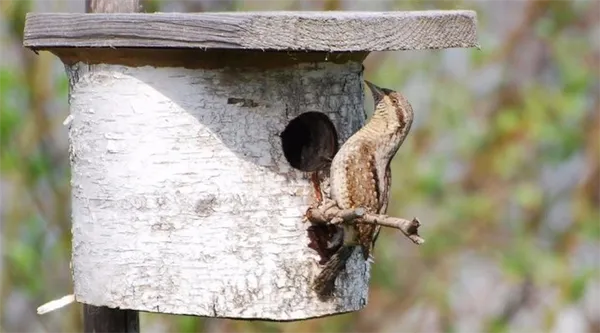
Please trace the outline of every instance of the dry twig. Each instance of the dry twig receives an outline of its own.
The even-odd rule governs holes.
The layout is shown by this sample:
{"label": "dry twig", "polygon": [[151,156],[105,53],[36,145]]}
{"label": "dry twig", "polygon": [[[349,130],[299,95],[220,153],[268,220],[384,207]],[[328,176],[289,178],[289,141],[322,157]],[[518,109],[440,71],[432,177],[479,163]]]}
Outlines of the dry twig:
{"label": "dry twig", "polygon": [[306,215],[307,220],[313,223],[330,224],[338,224],[345,223],[349,224],[356,223],[360,223],[373,224],[391,228],[398,229],[414,243],[418,245],[422,244],[425,240],[419,236],[418,229],[421,224],[416,217],[411,220],[393,217],[385,215],[367,213],[363,208],[347,209],[341,210],[333,201],[327,201],[316,207],[312,207],[307,210]]}

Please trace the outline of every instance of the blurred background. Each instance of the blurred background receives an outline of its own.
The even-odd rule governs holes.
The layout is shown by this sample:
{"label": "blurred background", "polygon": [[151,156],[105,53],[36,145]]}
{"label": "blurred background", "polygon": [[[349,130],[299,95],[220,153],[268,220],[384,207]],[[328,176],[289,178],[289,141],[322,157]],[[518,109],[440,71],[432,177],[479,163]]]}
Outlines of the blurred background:
{"label": "blurred background", "polygon": [[[368,308],[357,313],[294,323],[248,322],[141,313],[141,332],[573,332],[600,332],[600,79],[600,1],[461,1],[295,0],[268,1],[256,0],[141,0],[144,11],[185,12],[271,10],[397,10],[472,9],[478,11],[480,49],[461,49],[372,53],[365,62],[365,77],[382,86],[402,90],[411,102],[417,115],[412,131],[393,162],[393,191],[389,214],[406,217],[417,216],[425,223],[421,230],[428,243],[417,248],[398,232],[384,230],[378,242]],[[84,12],[84,0],[1,0],[0,35],[0,183],[1,189],[0,332],[73,332],[82,330],[81,306],[73,305],[43,316],[36,315],[36,306],[72,292],[70,269],[70,195],[67,129],[61,124],[68,114],[68,84],[61,61],[46,51],[37,55],[21,46],[26,12]]]}

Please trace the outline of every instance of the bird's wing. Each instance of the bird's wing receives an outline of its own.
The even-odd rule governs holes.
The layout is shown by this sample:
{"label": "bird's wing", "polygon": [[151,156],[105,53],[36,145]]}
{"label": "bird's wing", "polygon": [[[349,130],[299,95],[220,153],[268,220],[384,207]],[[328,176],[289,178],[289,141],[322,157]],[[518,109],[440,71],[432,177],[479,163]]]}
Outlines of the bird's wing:
{"label": "bird's wing", "polygon": [[[348,206],[352,208],[364,208],[367,212],[374,213],[378,213],[380,206],[379,200],[380,196],[379,179],[380,175],[377,169],[374,151],[374,147],[367,144],[362,144],[356,153],[346,161],[347,187],[347,194]],[[358,243],[362,246],[365,259],[369,257],[372,242],[376,229],[375,225],[358,223],[356,227],[357,231]]]}
{"label": "bird's wing", "polygon": [[375,156],[373,153],[373,147],[367,144],[364,144],[359,147],[357,152],[347,159],[345,165],[346,169],[347,195],[347,204],[349,208],[357,208],[362,207],[368,212],[373,213],[377,213],[379,209],[379,202],[380,192],[378,178],[378,174],[375,161]]}
{"label": "bird's wing", "polygon": [[383,188],[381,189],[379,198],[380,206],[378,212],[380,214],[386,214],[388,206],[390,196],[391,184],[391,172],[390,163],[388,163],[386,167],[383,182]]}
{"label": "bird's wing", "polygon": [[[385,171],[384,181],[384,185],[382,190],[380,193],[380,202],[381,204],[378,214],[386,214],[390,196],[391,184],[391,171],[389,163],[388,164]],[[379,235],[381,228],[378,224],[375,228],[374,234],[371,245],[371,252],[374,250],[375,244]]]}

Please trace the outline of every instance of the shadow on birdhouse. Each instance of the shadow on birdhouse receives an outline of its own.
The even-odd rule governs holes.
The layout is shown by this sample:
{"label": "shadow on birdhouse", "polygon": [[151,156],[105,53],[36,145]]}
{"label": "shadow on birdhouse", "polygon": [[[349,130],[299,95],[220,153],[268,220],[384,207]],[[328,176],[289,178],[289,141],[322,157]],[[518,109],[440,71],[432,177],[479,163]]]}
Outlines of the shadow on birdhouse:
{"label": "shadow on birdhouse", "polygon": [[[311,111],[299,115],[290,122],[281,134],[282,148],[285,157],[291,166],[302,171],[311,173],[311,179],[318,202],[322,200],[321,193],[319,171],[325,171],[328,175],[328,169],[332,160],[339,148],[337,130],[328,116],[323,113]],[[339,230],[335,225],[312,225],[307,230],[310,242],[308,246],[317,252],[320,258],[320,264],[326,263],[337,249],[329,248],[328,244]]]}

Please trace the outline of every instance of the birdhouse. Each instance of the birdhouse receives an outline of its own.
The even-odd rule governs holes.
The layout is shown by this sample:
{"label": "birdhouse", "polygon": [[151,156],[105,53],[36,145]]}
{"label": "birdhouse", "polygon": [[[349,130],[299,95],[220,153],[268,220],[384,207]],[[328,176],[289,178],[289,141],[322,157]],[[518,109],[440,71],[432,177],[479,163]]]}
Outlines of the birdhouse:
{"label": "birdhouse", "polygon": [[363,61],[370,51],[435,49],[476,46],[476,14],[471,11],[427,11],[423,12],[283,12],[174,14],[28,14],[23,44],[30,49],[52,51],[65,65],[70,85],[70,114],[65,123],[69,133],[72,177],[72,270],[75,300],[91,305],[153,312],[248,319],[295,320],[359,310],[367,304],[370,264],[356,253],[337,282],[335,295],[327,300],[319,299],[310,286],[321,267],[318,254],[311,246],[304,215],[317,194],[311,180],[311,172],[355,131],[365,123]]}

